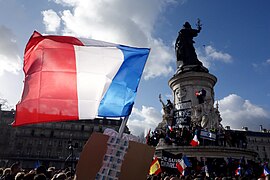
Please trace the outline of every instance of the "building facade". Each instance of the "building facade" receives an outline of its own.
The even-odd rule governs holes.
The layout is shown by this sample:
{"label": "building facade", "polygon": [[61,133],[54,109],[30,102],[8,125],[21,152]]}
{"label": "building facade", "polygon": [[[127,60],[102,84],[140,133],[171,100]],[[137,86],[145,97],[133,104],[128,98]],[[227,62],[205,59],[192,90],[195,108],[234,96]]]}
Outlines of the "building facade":
{"label": "building facade", "polygon": [[247,138],[248,144],[247,148],[256,151],[259,155],[258,160],[262,161],[263,162],[269,162],[270,154],[270,132],[268,131],[263,130],[259,132],[247,131]]}
{"label": "building facade", "polygon": [[[102,132],[106,128],[110,128],[118,131],[121,124],[121,120],[107,119],[82,120],[78,121],[72,121],[48,123],[44,123],[32,125],[28,125],[16,127],[12,127],[11,124],[14,121],[15,111],[2,111],[1,109],[0,114],[0,167],[9,167],[12,163],[17,161],[20,162],[23,168],[33,168],[42,163],[48,167],[53,166],[60,169],[70,166],[78,160],[80,152],[82,151],[84,145],[90,136],[92,132]],[[127,126],[124,133],[129,133]]]}
{"label": "building facade", "polygon": [[258,155],[257,160],[263,162],[269,162],[270,158],[270,131],[262,128],[262,125],[260,125],[260,130],[258,131],[252,131],[248,130],[248,127],[244,127],[240,130],[231,130],[229,126],[227,126],[224,128],[228,131],[233,131],[239,134],[244,134],[246,137],[246,145],[245,149],[251,150],[258,153]]}

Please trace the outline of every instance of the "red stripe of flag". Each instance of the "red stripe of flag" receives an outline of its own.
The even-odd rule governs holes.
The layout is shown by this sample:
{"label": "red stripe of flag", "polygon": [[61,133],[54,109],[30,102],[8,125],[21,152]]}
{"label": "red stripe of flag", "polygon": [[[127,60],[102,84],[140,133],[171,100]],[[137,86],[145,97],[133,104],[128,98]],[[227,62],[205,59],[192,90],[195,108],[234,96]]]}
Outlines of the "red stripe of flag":
{"label": "red stripe of flag", "polygon": [[[16,107],[16,119],[20,119],[20,123],[15,121],[14,126],[22,124],[30,124],[27,122],[39,122],[62,121],[73,119],[74,120],[78,119],[78,100],[77,93],[76,64],[74,48],[72,44],[53,41],[58,36],[52,36],[49,38],[44,39],[39,33],[35,32],[29,41],[26,48],[25,53],[24,71],[26,75],[24,89],[21,102]],[[65,37],[61,37],[63,41],[72,42],[76,40],[78,45],[79,40],[75,38]]]}

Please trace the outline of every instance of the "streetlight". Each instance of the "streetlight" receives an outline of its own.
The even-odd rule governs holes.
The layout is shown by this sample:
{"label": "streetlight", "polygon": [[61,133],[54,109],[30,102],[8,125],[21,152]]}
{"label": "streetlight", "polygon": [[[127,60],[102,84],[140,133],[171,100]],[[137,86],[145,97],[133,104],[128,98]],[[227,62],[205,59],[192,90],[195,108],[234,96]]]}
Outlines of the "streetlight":
{"label": "streetlight", "polygon": [[75,170],[74,163],[74,149],[77,148],[78,148],[78,144],[77,141],[74,145],[71,138],[68,142],[68,148],[70,151],[69,159],[70,157],[71,159],[71,173],[73,177],[74,173],[74,168]]}

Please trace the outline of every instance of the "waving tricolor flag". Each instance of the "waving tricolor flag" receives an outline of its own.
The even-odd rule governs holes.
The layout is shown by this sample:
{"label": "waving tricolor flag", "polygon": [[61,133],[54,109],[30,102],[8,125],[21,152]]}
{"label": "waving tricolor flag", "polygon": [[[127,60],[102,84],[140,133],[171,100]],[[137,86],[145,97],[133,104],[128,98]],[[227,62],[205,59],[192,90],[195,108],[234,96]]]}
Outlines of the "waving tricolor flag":
{"label": "waving tricolor flag", "polygon": [[264,165],[263,174],[262,173],[261,177],[267,177],[265,176],[270,175],[270,170],[265,166]]}
{"label": "waving tricolor flag", "polygon": [[199,142],[197,134],[197,132],[196,130],[193,138],[191,142],[190,141],[190,145],[194,146],[198,146],[200,142]]}
{"label": "waving tricolor flag", "polygon": [[184,155],[180,161],[176,163],[176,167],[181,174],[184,175],[184,171],[187,167],[191,167],[191,164],[186,156]]}
{"label": "waving tricolor flag", "polygon": [[39,32],[34,32],[26,46],[24,58],[24,68],[25,77],[23,94],[21,100],[17,105],[14,126],[26,124],[45,122],[86,119],[93,119],[97,117],[126,117],[131,113],[139,82],[150,50],[147,48],[136,48],[93,40],[89,39],[82,39],[66,36],[52,36],[54,35],[42,36]]}
{"label": "waving tricolor flag", "polygon": [[239,165],[237,169],[235,171],[235,175],[237,176],[241,176],[241,166]]}

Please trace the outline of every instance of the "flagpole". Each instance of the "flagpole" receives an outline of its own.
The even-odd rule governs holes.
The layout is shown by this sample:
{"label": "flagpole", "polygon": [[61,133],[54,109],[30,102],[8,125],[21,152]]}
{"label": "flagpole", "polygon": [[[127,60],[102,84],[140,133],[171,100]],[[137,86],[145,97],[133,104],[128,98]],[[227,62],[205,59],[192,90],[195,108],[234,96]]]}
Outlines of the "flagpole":
{"label": "flagpole", "polygon": [[121,123],[119,130],[119,132],[117,136],[119,137],[117,138],[122,138],[126,125],[128,120],[129,116],[128,116],[124,117],[124,118]]}

